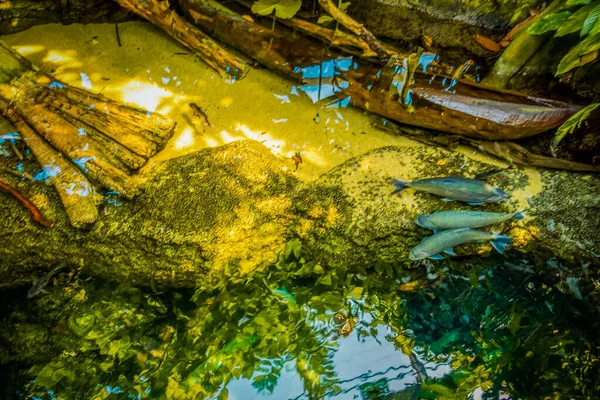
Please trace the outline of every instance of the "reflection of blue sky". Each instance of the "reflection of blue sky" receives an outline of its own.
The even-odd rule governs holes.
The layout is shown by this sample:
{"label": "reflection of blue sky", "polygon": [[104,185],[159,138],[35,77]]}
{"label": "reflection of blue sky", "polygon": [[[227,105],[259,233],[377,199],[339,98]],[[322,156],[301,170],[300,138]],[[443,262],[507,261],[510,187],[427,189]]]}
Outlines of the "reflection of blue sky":
{"label": "reflection of blue sky", "polygon": [[70,195],[72,195],[76,194],[82,197],[88,196],[92,190],[92,189],[87,182],[72,182],[70,186],[71,187],[65,188],[65,192]]}
{"label": "reflection of blue sky", "polygon": [[49,182],[51,178],[59,175],[61,171],[60,167],[53,164],[48,164],[44,166],[43,166],[41,171],[34,175],[32,178],[34,180],[46,182]]}
{"label": "reflection of blue sky", "polygon": [[[331,393],[331,398],[352,400],[361,398],[359,386],[369,382],[375,382],[383,378],[387,380],[387,385],[390,391],[400,391],[416,383],[416,375],[411,365],[410,358],[395,348],[394,344],[386,339],[386,335],[390,334],[387,327],[380,325],[377,329],[377,340],[370,336],[360,340],[354,331],[348,338],[339,337],[337,350],[333,356],[334,366],[341,393],[335,394]],[[258,392],[252,386],[252,381],[244,379],[233,380],[227,385],[230,400],[246,400],[267,398],[280,399],[307,399],[301,379],[295,370],[295,361],[289,361],[284,367],[273,393],[263,392]],[[426,369],[429,376],[443,376],[450,371],[450,365],[436,365],[432,363],[424,363]],[[371,318],[365,316],[366,322]]]}
{"label": "reflection of blue sky", "polygon": [[83,157],[73,160],[75,164],[77,164],[84,172],[88,172],[87,171],[86,163],[90,161],[94,160],[97,158],[94,156],[90,156],[92,157]]}
{"label": "reflection of blue sky", "polygon": [[[291,94],[297,94],[299,89],[308,95],[311,100],[315,103],[323,99],[330,97],[348,87],[349,83],[341,79],[336,78],[342,73],[358,66],[355,62],[353,62],[351,57],[340,57],[336,59],[327,60],[319,64],[301,68],[296,66],[294,72],[302,75],[303,85],[293,88]],[[347,107],[349,100],[336,105],[338,106]]]}

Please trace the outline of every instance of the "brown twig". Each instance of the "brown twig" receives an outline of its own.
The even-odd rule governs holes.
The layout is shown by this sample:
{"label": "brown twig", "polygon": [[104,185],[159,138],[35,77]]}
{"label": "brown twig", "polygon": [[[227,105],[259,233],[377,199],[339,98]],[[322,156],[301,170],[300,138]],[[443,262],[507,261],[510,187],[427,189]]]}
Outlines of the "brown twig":
{"label": "brown twig", "polygon": [[119,32],[118,23],[115,23],[115,31],[117,43],[118,43],[118,47],[122,47],[121,40],[120,41],[120,36]]}
{"label": "brown twig", "polygon": [[18,200],[30,213],[34,221],[43,226],[51,229],[54,225],[54,223],[50,221],[43,216],[38,208],[29,200],[14,188],[5,183],[0,180],[0,187],[6,191]]}
{"label": "brown twig", "polygon": [[341,10],[330,0],[318,0],[321,7],[337,21],[365,41],[374,52],[382,59],[387,59],[389,55],[384,46],[366,27],[349,16]]}

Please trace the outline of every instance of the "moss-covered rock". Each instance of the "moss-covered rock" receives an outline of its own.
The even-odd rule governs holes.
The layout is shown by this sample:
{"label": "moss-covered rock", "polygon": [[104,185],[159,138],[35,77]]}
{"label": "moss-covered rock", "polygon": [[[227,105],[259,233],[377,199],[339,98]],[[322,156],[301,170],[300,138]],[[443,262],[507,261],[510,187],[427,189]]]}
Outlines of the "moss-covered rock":
{"label": "moss-covered rock", "polygon": [[[501,231],[513,237],[513,248],[523,251],[548,249],[559,258],[599,261],[595,252],[600,246],[600,216],[596,211],[600,205],[600,179],[596,176],[555,171],[515,170],[490,180],[492,184],[505,190],[513,197],[510,203],[470,206],[457,202],[446,202],[435,196],[410,189],[393,196],[392,178],[410,181],[419,179],[452,175],[470,177],[496,167],[472,160],[460,154],[432,148],[407,148],[390,147],[378,149],[348,161],[302,189],[295,200],[296,212],[300,217],[297,223],[297,232],[304,242],[306,248],[317,261],[333,266],[344,265],[371,265],[377,262],[408,262],[408,252],[432,231],[416,226],[414,220],[418,215],[439,210],[472,208],[500,212],[515,212],[527,209],[528,218],[522,221],[510,221],[490,227],[490,231]],[[460,255],[491,251],[491,245],[466,245],[454,250]]]}
{"label": "moss-covered rock", "polygon": [[10,216],[0,221],[0,235],[3,245],[0,249],[0,286],[30,282],[30,274],[45,270],[58,261],[64,261],[85,267],[87,273],[141,284],[164,283],[174,286],[207,285],[220,274],[225,266],[232,266],[245,272],[274,260],[283,246],[290,219],[290,192],[294,187],[294,180],[283,172],[283,164],[262,145],[253,141],[241,141],[217,148],[206,150],[159,164],[154,169],[143,193],[134,201],[104,207],[100,220],[89,233],[71,228],[60,207],[60,202],[52,188],[29,182],[22,183],[18,188],[43,210],[44,214],[57,222],[53,229],[44,229],[33,223],[27,211],[8,195],[0,195],[0,214]]}
{"label": "moss-covered rock", "polygon": [[[221,147],[202,151],[159,164],[154,169],[143,193],[133,201],[104,207],[101,218],[89,233],[71,228],[52,189],[24,181],[19,188],[41,208],[45,215],[57,222],[56,228],[43,229],[33,223],[28,213],[10,196],[0,195],[0,214],[10,216],[0,220],[0,286],[29,283],[33,274],[39,275],[61,260],[81,266],[90,274],[137,284],[158,283],[176,287],[209,286],[229,276],[223,268],[231,267],[243,274],[275,261],[285,242],[293,234],[299,235],[312,259],[331,266],[350,265],[371,266],[379,261],[408,263],[408,251],[432,232],[415,225],[414,220],[419,214],[448,209],[467,209],[471,206],[456,202],[444,202],[435,196],[410,190],[392,196],[391,178],[407,180],[453,175],[471,177],[495,167],[457,153],[430,147],[391,147],[381,148],[347,161],[315,181],[299,187],[295,179],[283,172],[283,164],[261,144],[253,141],[240,141]],[[482,210],[512,212],[527,210],[529,217],[522,221],[509,221],[490,229],[512,235],[515,249],[526,251],[547,249],[560,258],[598,261],[600,214],[600,179],[596,176],[556,171],[511,170],[489,181],[512,195],[511,203],[472,206]],[[458,255],[490,252],[490,245],[473,245],[457,248]]]}

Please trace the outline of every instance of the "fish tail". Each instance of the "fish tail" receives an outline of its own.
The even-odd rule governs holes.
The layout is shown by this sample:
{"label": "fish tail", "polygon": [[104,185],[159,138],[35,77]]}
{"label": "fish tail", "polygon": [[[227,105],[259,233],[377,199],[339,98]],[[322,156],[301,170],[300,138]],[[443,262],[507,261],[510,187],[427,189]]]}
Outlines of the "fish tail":
{"label": "fish tail", "polygon": [[502,235],[496,235],[494,239],[494,240],[491,241],[492,246],[501,254],[503,254],[505,250],[509,247],[511,240],[512,239],[508,236]]}
{"label": "fish tail", "polygon": [[525,211],[520,211],[522,212],[519,212],[514,215],[514,219],[517,220],[521,220],[525,218],[526,216]]}
{"label": "fish tail", "polygon": [[409,186],[409,182],[398,180],[394,179],[392,182],[395,187],[395,190],[390,194],[395,194],[405,189]]}

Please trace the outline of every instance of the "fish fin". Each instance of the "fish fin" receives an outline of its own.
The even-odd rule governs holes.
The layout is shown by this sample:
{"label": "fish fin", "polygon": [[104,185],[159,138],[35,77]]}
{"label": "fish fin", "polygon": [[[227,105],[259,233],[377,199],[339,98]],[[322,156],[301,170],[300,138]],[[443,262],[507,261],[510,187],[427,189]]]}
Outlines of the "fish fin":
{"label": "fish fin", "polygon": [[433,229],[434,234],[436,234],[444,230],[440,229]]}
{"label": "fish fin", "polygon": [[449,202],[455,201],[455,199],[448,198],[444,198],[441,200]]}
{"label": "fish fin", "polygon": [[429,259],[438,260],[442,260],[445,258],[441,255],[437,254],[433,255],[432,255],[428,257]]}
{"label": "fish fin", "polygon": [[392,182],[395,187],[395,190],[391,193],[392,195],[397,193],[400,192],[408,187],[409,183],[409,182],[398,180],[394,179]]}
{"label": "fish fin", "polygon": [[428,237],[429,236],[425,236],[421,241],[420,243],[424,242]]}
{"label": "fish fin", "polygon": [[468,202],[465,204],[472,205],[481,205],[485,203],[483,202]]}
{"label": "fish fin", "polygon": [[501,254],[503,254],[505,250],[509,247],[511,240],[512,239],[508,236],[502,235],[497,235],[494,240],[491,241],[492,246]]}
{"label": "fish fin", "polygon": [[448,254],[449,255],[456,256],[456,253],[451,249],[453,248],[449,248],[445,250],[444,249],[444,253]]}
{"label": "fish fin", "polygon": [[433,214],[438,213],[441,211],[439,210],[435,210],[434,212],[435,213]]}
{"label": "fish fin", "polygon": [[517,220],[521,220],[525,218],[526,217],[525,212],[526,211],[523,211],[519,212],[514,215],[514,219]]}

